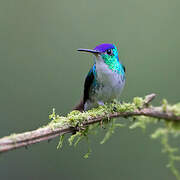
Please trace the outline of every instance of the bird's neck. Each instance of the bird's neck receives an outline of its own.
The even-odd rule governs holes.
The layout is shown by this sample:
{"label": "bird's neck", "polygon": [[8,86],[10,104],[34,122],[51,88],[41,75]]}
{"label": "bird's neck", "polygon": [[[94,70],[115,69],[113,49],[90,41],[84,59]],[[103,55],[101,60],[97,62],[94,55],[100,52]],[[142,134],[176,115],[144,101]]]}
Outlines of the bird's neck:
{"label": "bird's neck", "polygon": [[118,73],[119,74],[120,73],[121,63],[120,65],[119,61],[116,61],[106,60],[105,63],[108,67],[108,68],[114,72]]}
{"label": "bird's neck", "polygon": [[103,57],[99,57],[95,62],[95,65],[93,65],[97,67],[96,70],[105,71],[107,68],[112,71],[119,74],[124,75],[124,73],[125,73],[122,65],[119,61],[119,59],[111,59],[109,58],[103,59]]}

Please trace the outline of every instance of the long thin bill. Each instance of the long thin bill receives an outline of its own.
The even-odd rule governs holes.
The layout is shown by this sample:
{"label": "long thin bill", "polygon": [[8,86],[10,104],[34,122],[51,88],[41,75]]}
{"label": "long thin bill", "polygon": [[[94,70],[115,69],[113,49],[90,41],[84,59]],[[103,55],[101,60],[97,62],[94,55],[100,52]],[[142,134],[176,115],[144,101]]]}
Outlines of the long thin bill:
{"label": "long thin bill", "polygon": [[97,54],[95,53],[101,53],[99,51],[90,49],[83,49],[79,48],[81,49],[77,49],[77,51],[81,51],[86,52],[93,53]]}

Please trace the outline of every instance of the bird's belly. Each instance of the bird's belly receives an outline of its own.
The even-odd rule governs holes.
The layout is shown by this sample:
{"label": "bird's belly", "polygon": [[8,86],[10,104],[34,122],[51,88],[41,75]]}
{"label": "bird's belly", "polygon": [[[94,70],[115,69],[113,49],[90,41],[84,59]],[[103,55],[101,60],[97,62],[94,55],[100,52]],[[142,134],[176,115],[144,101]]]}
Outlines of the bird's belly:
{"label": "bird's belly", "polygon": [[100,101],[107,102],[112,101],[112,100],[117,98],[119,97],[122,90],[124,86],[124,82],[119,74],[114,74],[116,75],[106,77],[106,79],[100,83],[98,88],[96,90],[94,96],[95,96],[94,98]]}

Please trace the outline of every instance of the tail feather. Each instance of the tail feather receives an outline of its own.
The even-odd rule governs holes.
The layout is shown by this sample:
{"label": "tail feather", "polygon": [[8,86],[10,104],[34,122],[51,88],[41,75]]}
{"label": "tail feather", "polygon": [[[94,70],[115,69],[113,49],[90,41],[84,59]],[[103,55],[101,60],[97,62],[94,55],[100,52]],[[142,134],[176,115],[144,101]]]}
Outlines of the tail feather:
{"label": "tail feather", "polygon": [[77,110],[81,112],[84,111],[84,103],[82,99],[79,104],[76,105],[73,109],[73,110]]}

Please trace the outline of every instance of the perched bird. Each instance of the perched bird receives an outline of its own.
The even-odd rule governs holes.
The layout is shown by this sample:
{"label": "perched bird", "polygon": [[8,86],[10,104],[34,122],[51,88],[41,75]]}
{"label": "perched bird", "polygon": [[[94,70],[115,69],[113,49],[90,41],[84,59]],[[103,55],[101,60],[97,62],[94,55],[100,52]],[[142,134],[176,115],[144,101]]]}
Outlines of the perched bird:
{"label": "perched bird", "polygon": [[118,99],[123,88],[125,84],[125,68],[119,60],[118,54],[118,50],[114,44],[101,44],[92,49],[78,49],[78,51],[86,52],[90,53],[94,55],[94,64],[86,77],[84,85],[84,92],[82,101],[77,105],[74,109],[81,111],[85,111],[98,106],[100,105],[104,105],[104,103],[108,102],[112,102],[113,99]]}

